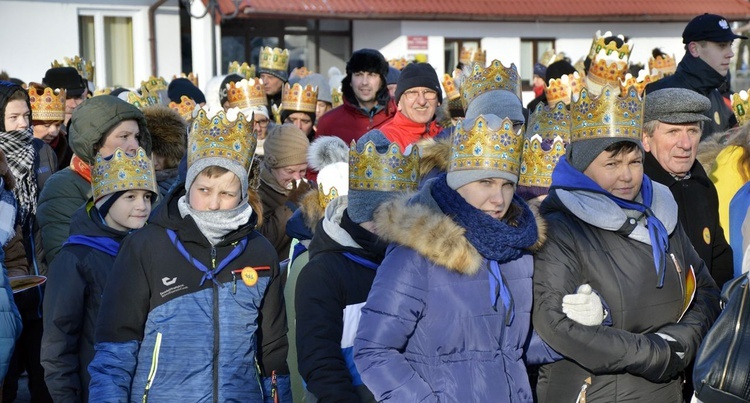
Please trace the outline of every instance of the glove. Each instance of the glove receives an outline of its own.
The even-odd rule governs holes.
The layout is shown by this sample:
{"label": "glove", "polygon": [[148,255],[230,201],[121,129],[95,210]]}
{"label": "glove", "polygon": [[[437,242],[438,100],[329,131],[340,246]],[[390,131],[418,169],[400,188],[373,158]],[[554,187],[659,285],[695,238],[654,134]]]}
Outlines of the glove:
{"label": "glove", "polygon": [[684,354],[684,347],[672,337],[661,333],[656,333],[654,334],[646,334],[645,336],[655,343],[660,344],[664,342],[667,342],[670,352],[669,362],[663,372],[657,376],[654,374],[644,374],[644,377],[652,382],[661,383],[667,382],[676,378],[685,368],[685,364],[683,360]]}
{"label": "glove", "polygon": [[578,287],[576,294],[569,294],[564,296],[562,302],[562,310],[568,318],[580,324],[587,326],[596,326],[601,325],[606,316],[601,300],[598,294],[594,293],[589,284],[584,284]]}
{"label": "glove", "polygon": [[310,184],[305,180],[301,180],[298,185],[295,181],[291,181],[292,187],[288,194],[287,199],[288,201],[298,205],[303,196],[308,192],[311,188]]}

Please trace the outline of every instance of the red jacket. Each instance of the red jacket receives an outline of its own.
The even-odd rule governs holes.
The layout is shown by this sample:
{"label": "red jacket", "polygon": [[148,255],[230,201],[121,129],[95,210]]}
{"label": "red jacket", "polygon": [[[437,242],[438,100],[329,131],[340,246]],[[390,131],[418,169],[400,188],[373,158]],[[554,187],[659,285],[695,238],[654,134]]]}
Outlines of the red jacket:
{"label": "red jacket", "polygon": [[384,124],[380,129],[388,140],[398,144],[402,152],[408,145],[413,144],[424,138],[431,138],[436,136],[442,129],[434,120],[426,124],[416,123],[409,119],[402,112],[397,112],[393,119]]}
{"label": "red jacket", "polygon": [[328,112],[320,118],[317,127],[315,138],[326,136],[336,136],[344,140],[348,146],[352,140],[356,141],[364,134],[372,129],[377,128],[390,120],[396,114],[396,104],[392,99],[381,109],[372,116],[368,115],[360,108],[350,102],[345,98],[342,105]]}

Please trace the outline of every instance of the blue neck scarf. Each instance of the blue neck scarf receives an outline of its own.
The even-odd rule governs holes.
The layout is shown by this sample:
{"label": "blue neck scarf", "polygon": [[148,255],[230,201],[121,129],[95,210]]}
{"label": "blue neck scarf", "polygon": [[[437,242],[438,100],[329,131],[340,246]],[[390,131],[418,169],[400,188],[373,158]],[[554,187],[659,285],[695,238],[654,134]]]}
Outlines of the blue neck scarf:
{"label": "blue neck scarf", "polygon": [[644,174],[641,189],[642,203],[619,198],[606,191],[590,178],[570,165],[564,155],[559,161],[552,174],[552,180],[551,189],[580,190],[601,194],[606,196],[621,208],[640,212],[646,216],[646,222],[652,247],[652,252],[658,280],[657,287],[661,288],[664,282],[666,263],[666,258],[668,250],[668,233],[662,222],[656,217],[651,209],[653,198],[653,188],[651,179]]}
{"label": "blue neck scarf", "polygon": [[116,256],[119,250],[120,244],[117,240],[107,237],[79,235],[71,235],[63,245],[63,246],[71,244],[84,245],[105,253],[111,256]]}

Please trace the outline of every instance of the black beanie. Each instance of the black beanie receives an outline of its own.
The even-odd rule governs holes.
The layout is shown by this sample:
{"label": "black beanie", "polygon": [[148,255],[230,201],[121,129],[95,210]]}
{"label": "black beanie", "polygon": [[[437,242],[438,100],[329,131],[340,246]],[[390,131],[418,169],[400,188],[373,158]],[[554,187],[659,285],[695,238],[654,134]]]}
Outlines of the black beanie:
{"label": "black beanie", "polygon": [[205,97],[201,90],[196,87],[192,82],[185,78],[178,78],[171,81],[168,87],[168,96],[172,102],[181,103],[181,96],[186,96],[191,99],[197,104],[205,103],[206,101]]}
{"label": "black beanie", "polygon": [[228,97],[228,90],[226,86],[230,83],[235,83],[240,81],[245,78],[237,74],[230,74],[225,77],[221,83],[219,90],[220,100],[220,104],[223,105],[227,101]]}
{"label": "black beanie", "polygon": [[418,87],[425,87],[433,90],[437,92],[438,103],[442,102],[442,94],[441,85],[434,69],[429,63],[410,63],[402,70],[398,80],[395,95],[396,102],[398,102],[403,92],[411,88]]}
{"label": "black beanie", "polygon": [[104,219],[113,205],[126,191],[125,190],[119,191],[105,196],[100,199],[97,203],[97,208],[101,217]]}
{"label": "black beanie", "polygon": [[549,65],[546,70],[545,78],[546,84],[552,79],[560,79],[564,75],[572,74],[576,71],[575,67],[568,62],[564,60],[559,60]]}
{"label": "black beanie", "polygon": [[354,52],[348,61],[346,67],[346,74],[350,77],[357,72],[370,72],[380,74],[385,83],[388,72],[389,65],[382,54],[378,50],[364,48]]}

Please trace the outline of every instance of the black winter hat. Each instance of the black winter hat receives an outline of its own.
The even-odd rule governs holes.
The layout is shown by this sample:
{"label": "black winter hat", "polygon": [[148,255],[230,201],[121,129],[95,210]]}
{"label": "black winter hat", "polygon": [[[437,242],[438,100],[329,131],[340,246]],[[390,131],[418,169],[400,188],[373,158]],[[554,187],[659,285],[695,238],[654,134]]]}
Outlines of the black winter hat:
{"label": "black winter hat", "polygon": [[181,96],[186,96],[191,99],[197,104],[205,103],[206,101],[205,97],[202,91],[186,78],[176,78],[169,83],[168,90],[168,96],[172,102],[181,103]]}
{"label": "black winter hat", "polygon": [[66,97],[69,98],[80,97],[84,92],[86,88],[86,84],[75,68],[71,67],[58,67],[47,70],[42,83],[52,88],[64,88],[66,91]]}
{"label": "black winter hat", "polygon": [[221,83],[219,90],[220,100],[222,106],[228,99],[228,92],[227,85],[241,81],[244,77],[234,73],[226,76]]}
{"label": "black winter hat", "polygon": [[572,74],[576,71],[575,67],[568,62],[564,60],[559,60],[549,65],[546,70],[545,80],[548,84],[551,79],[560,79],[563,75]]}
{"label": "black winter hat", "polygon": [[402,71],[399,77],[395,94],[395,100],[398,102],[403,92],[411,88],[418,87],[425,87],[433,90],[437,92],[438,103],[442,102],[442,93],[441,86],[434,68],[429,63],[409,63]]}
{"label": "black winter hat", "polygon": [[747,37],[735,34],[731,29],[730,25],[724,17],[718,15],[706,13],[696,17],[688,23],[684,30],[682,35],[684,44],[705,40],[713,42],[729,42],[735,39],[748,39]]}
{"label": "black winter hat", "polygon": [[354,52],[348,61],[346,67],[347,76],[351,77],[353,73],[365,71],[364,72],[378,73],[385,80],[388,74],[388,70],[389,66],[383,55],[378,50],[363,48]]}
{"label": "black winter hat", "polygon": [[19,85],[9,81],[0,81],[0,131],[4,131],[6,130],[4,122],[5,113],[5,109],[8,103],[11,96],[15,93],[19,91],[23,93],[25,100],[30,112],[32,111],[29,97],[27,92],[24,88]]}

